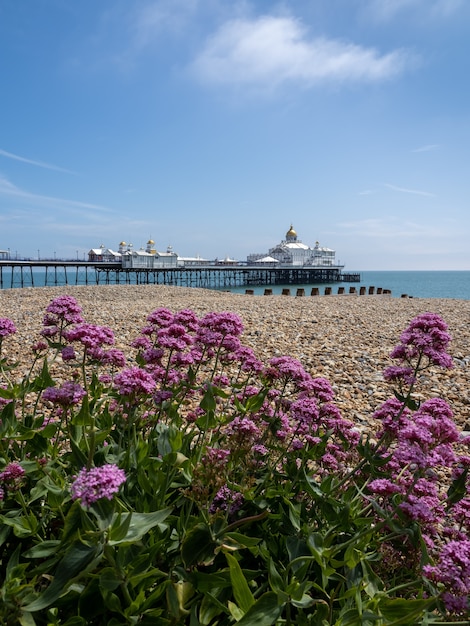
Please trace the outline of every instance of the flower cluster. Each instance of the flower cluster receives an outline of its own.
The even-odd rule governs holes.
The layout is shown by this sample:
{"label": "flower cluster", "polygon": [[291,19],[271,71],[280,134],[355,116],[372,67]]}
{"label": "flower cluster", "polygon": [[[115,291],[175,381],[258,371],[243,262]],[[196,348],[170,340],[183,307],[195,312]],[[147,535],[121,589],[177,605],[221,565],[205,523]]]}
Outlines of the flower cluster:
{"label": "flower cluster", "polygon": [[6,318],[0,318],[0,340],[9,335],[15,334],[17,330],[14,323],[10,319]]}
{"label": "flower cluster", "polygon": [[25,474],[24,468],[18,462],[10,462],[0,473],[0,500],[3,500],[6,491],[16,491],[22,487]]}
{"label": "flower cluster", "polygon": [[[419,315],[412,320],[400,337],[400,342],[391,353],[391,358],[399,360],[405,366],[403,372],[408,378],[411,374],[410,367],[421,369],[431,364],[450,369],[453,365],[452,358],[446,351],[451,338],[449,334],[447,325],[439,315],[427,312]],[[390,375],[390,369],[385,373]]]}
{"label": "flower cluster", "polygon": [[77,383],[68,380],[59,387],[50,387],[45,389],[43,393],[43,399],[58,405],[64,408],[68,408],[79,403],[86,394],[86,391]]}
{"label": "flower cluster", "polygon": [[71,495],[73,500],[80,500],[83,506],[89,507],[94,503],[103,498],[112,499],[114,495],[118,492],[120,487],[126,480],[126,476],[125,471],[113,464],[108,464],[100,467],[86,468],[82,468],[79,473],[75,478],[71,486]]}
{"label": "flower cluster", "polygon": [[73,296],[61,295],[54,299],[48,306],[46,310],[46,314],[43,319],[43,329],[41,334],[46,338],[50,340],[52,339],[62,341],[62,333],[65,328],[71,325],[83,323],[83,319],[81,313],[81,308]]}

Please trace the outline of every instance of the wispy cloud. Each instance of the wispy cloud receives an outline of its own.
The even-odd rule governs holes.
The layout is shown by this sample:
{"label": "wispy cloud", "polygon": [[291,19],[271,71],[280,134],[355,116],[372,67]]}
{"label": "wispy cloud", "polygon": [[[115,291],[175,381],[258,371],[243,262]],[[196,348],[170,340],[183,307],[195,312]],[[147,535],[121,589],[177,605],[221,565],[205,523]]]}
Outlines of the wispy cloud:
{"label": "wispy cloud", "polygon": [[31,165],[42,168],[60,172],[76,175],[76,173],[68,169],[57,166],[46,162],[40,161],[35,160],[20,156],[10,152],[0,149],[0,156],[1,156]]}
{"label": "wispy cloud", "polygon": [[410,53],[404,50],[396,50],[383,54],[374,49],[338,40],[323,38],[311,38],[303,24],[292,17],[266,15],[252,19],[236,19],[225,22],[207,41],[203,49],[193,62],[191,69],[199,79],[207,83],[241,85],[247,87],[272,89],[286,83],[309,87],[326,82],[344,83],[349,82],[368,82],[381,81],[398,75],[416,64],[417,59]]}
{"label": "wispy cloud", "polygon": [[112,212],[112,209],[95,204],[55,197],[32,193],[22,189],[16,186],[4,177],[0,177],[0,195],[6,195],[27,201],[29,207],[38,207],[71,211],[85,209],[85,210],[105,212]]}
{"label": "wispy cloud", "polygon": [[385,188],[386,187],[394,191],[400,192],[403,193],[412,194],[429,197],[433,197],[436,195],[432,193],[425,191],[406,188],[405,188],[390,184],[385,184]]}
{"label": "wispy cloud", "polygon": [[416,153],[432,151],[435,150],[439,148],[439,144],[428,144],[430,145],[425,145],[412,150],[412,152]]}
{"label": "wispy cloud", "polygon": [[190,24],[196,13],[199,5],[199,0],[158,0],[160,1],[145,2],[135,6],[134,13],[132,17],[132,26],[134,33],[136,46],[141,47],[145,46],[153,41],[162,33],[175,33],[182,32]]}

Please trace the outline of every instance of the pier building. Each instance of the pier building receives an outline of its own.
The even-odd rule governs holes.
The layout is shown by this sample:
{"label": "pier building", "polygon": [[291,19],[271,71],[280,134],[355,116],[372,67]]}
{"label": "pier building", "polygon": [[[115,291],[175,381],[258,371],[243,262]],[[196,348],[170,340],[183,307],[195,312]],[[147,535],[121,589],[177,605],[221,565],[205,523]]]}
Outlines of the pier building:
{"label": "pier building", "polygon": [[252,265],[288,267],[334,267],[341,268],[344,267],[336,263],[335,255],[335,251],[329,248],[320,247],[318,240],[313,248],[299,240],[297,233],[291,224],[290,228],[285,235],[285,239],[265,253],[255,253],[247,256],[247,264]]}

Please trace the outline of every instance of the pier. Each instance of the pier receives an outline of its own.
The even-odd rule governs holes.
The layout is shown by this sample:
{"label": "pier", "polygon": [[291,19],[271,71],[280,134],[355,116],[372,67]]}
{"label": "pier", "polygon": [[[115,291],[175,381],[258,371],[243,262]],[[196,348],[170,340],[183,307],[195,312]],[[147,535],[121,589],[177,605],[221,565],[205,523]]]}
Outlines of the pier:
{"label": "pier", "polygon": [[262,267],[254,265],[238,264],[229,266],[208,264],[197,266],[138,268],[125,268],[119,263],[76,261],[46,261],[0,260],[0,289],[68,285],[148,284],[219,289],[245,286],[310,284],[340,282],[360,282],[360,273],[343,273],[340,267],[311,267],[307,266],[291,267]]}

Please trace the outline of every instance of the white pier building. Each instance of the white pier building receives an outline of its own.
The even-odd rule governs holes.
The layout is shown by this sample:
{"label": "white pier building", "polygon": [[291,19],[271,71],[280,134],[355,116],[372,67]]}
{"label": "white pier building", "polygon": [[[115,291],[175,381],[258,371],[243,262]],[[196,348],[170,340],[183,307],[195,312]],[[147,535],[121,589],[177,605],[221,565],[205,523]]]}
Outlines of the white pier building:
{"label": "white pier building", "polygon": [[296,232],[292,225],[286,234],[285,239],[265,253],[255,253],[247,256],[247,264],[251,265],[285,267],[343,267],[336,264],[335,251],[329,248],[319,246],[318,240],[313,248],[303,243],[299,240]]}

